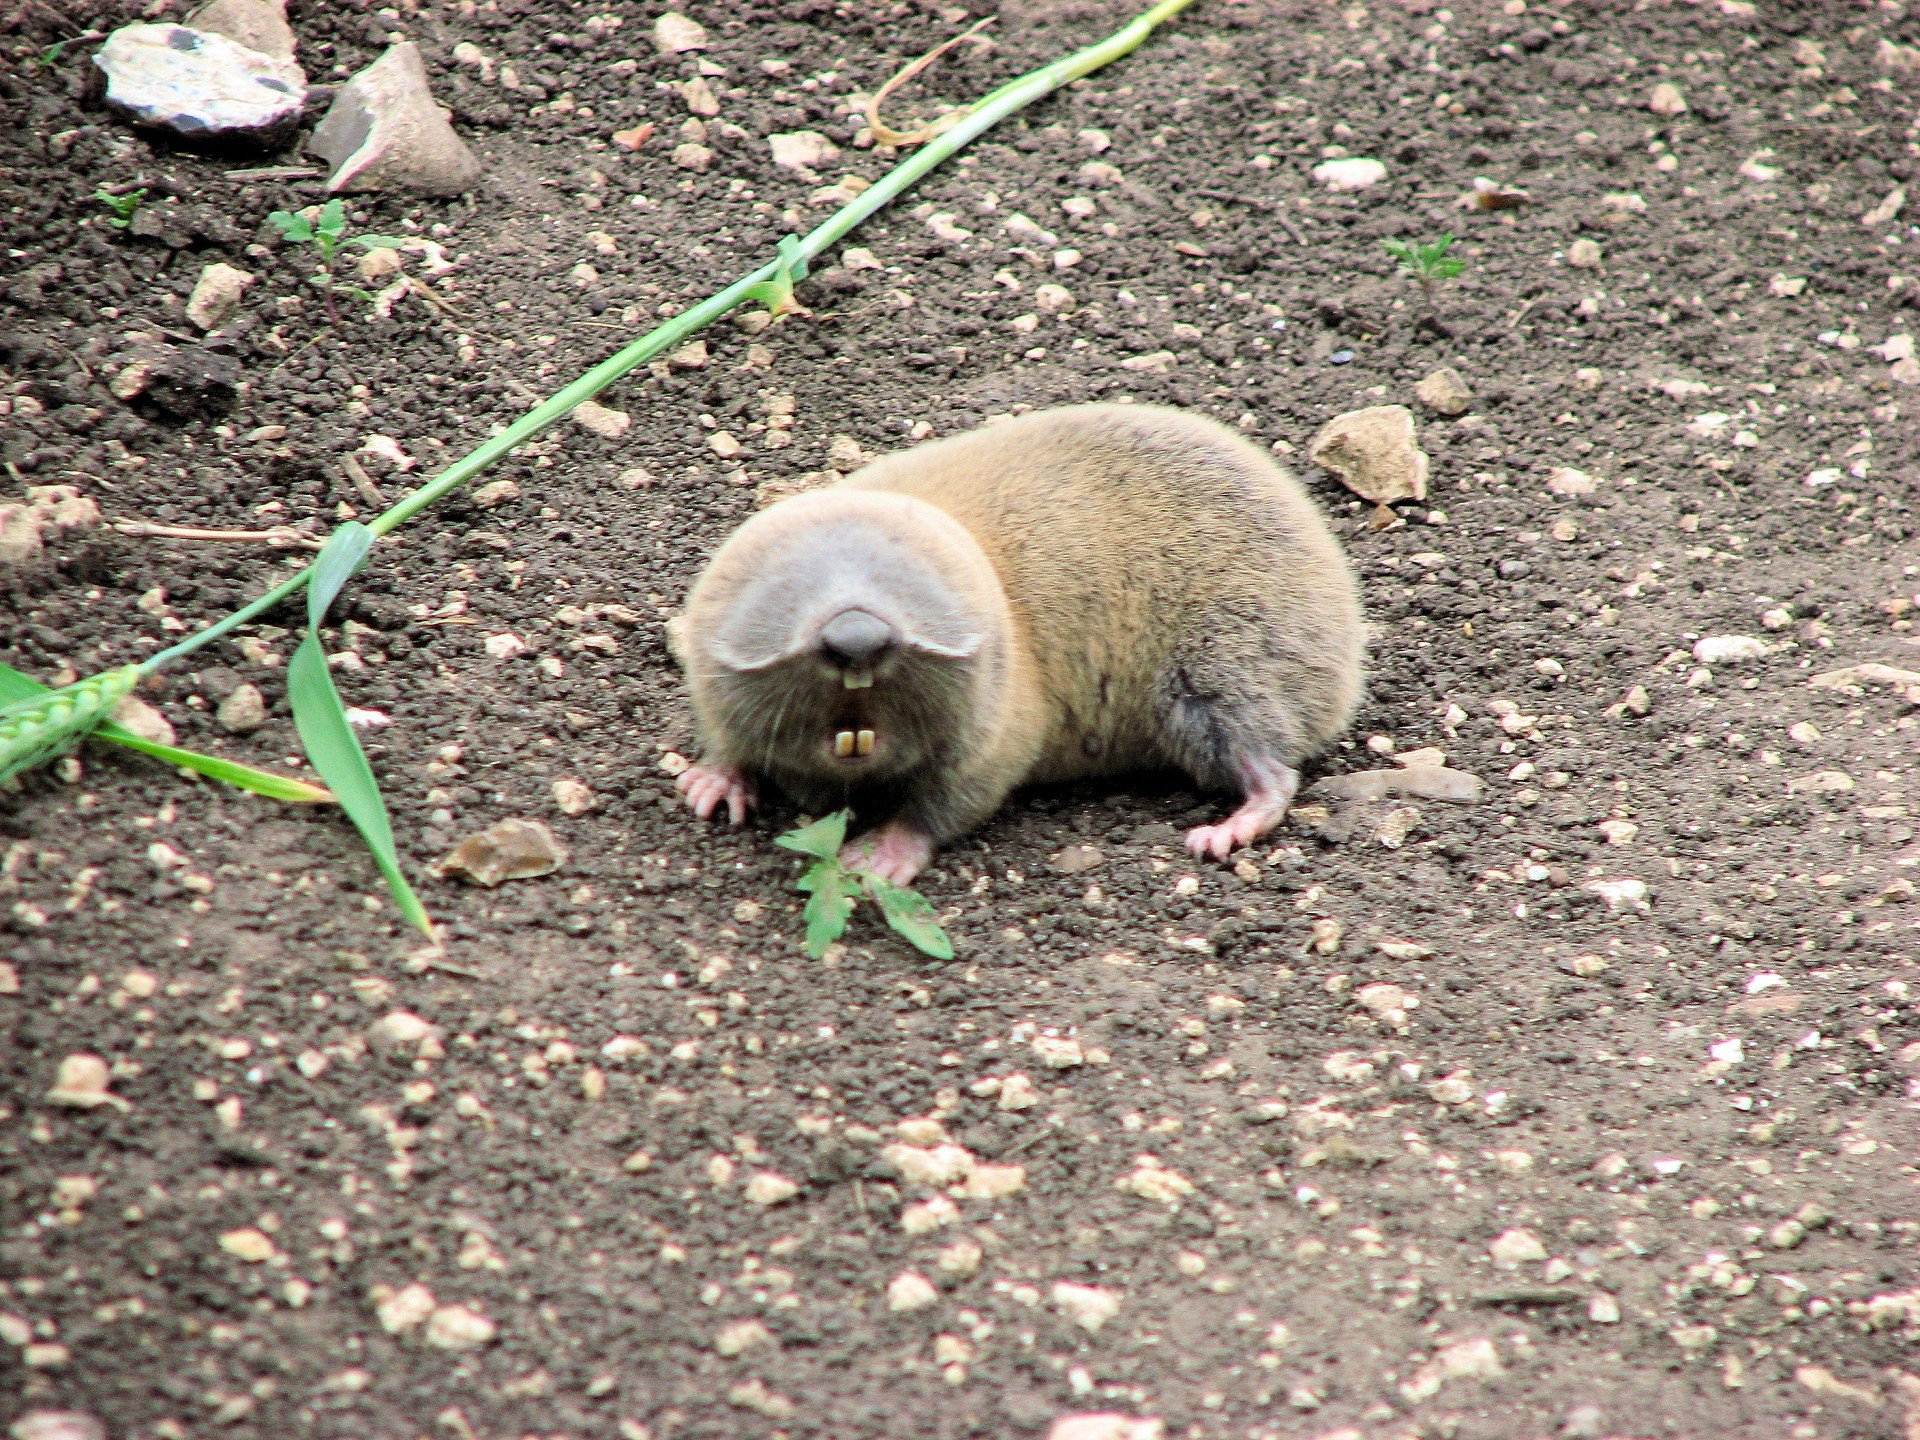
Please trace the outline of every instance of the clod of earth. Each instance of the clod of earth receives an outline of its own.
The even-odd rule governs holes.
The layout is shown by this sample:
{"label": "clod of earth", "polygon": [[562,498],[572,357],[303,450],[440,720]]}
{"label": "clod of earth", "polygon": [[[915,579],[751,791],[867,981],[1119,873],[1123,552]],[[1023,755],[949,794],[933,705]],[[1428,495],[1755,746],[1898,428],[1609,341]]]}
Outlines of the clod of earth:
{"label": "clod of earth", "polygon": [[564,863],[567,853],[546,825],[537,820],[509,818],[463,840],[436,865],[434,873],[490,888],[509,880],[536,877],[550,873]]}
{"label": "clod of earth", "polygon": [[1381,506],[1401,501],[1425,499],[1430,458],[1416,445],[1413,412],[1401,405],[1382,405],[1343,414],[1324,425],[1309,445],[1309,458],[1335,476],[1354,493]]}
{"label": "clod of earth", "polygon": [[463,194],[481,178],[482,166],[433,99],[426,70],[416,44],[402,41],[343,85],[306,147],[335,167],[327,182],[327,192],[394,190],[436,196]]}
{"label": "clod of earth", "polygon": [[298,63],[240,45],[224,36],[173,24],[135,24],[114,31],[92,59],[106,77],[106,104],[139,126],[160,130],[184,142],[273,148],[291,137],[300,122],[307,91],[306,76]]}

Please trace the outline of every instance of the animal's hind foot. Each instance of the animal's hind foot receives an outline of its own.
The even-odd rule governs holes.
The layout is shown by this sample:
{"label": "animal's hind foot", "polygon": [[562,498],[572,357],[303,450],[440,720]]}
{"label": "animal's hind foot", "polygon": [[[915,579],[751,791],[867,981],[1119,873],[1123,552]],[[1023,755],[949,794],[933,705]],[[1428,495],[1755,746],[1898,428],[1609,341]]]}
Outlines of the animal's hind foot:
{"label": "animal's hind foot", "polygon": [[1195,827],[1186,834],[1186,847],[1195,855],[1224,861],[1234,850],[1244,848],[1276,827],[1285,816],[1299,785],[1299,774],[1293,768],[1266,760],[1241,767],[1246,799],[1236,811],[1220,822]]}

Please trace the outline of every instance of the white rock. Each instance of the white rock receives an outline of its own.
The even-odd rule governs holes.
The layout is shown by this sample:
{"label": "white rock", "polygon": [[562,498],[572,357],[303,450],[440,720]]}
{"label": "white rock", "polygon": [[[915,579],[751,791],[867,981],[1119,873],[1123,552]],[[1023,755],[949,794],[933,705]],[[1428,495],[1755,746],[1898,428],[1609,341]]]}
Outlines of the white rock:
{"label": "white rock", "polygon": [[1583,498],[1598,493],[1599,482],[1587,472],[1568,467],[1559,467],[1551,471],[1547,479],[1547,487],[1551,493],[1570,498]]}
{"label": "white rock", "polygon": [[275,1253],[275,1248],[270,1238],[257,1228],[245,1227],[220,1234],[219,1243],[222,1250],[245,1263],[261,1263],[271,1258]]}
{"label": "white rock", "polygon": [[1568,249],[1567,256],[1568,264],[1574,268],[1595,269],[1601,265],[1604,253],[1602,245],[1585,237],[1572,242]]}
{"label": "white rock", "polygon": [[1744,1043],[1741,1037],[1733,1037],[1716,1043],[1709,1047],[1709,1055],[1712,1060],[1729,1065],[1742,1064],[1745,1059]]}
{"label": "white rock", "polygon": [[478,1348],[491,1342],[497,1334],[497,1327],[489,1318],[464,1305],[443,1305],[436,1308],[426,1323],[425,1337],[429,1344],[444,1350],[461,1351]]}
{"label": "white rock", "polygon": [[416,1048],[434,1033],[434,1026],[418,1015],[404,1011],[392,1011],[370,1026],[369,1037],[376,1047],[388,1050],[403,1050]]}
{"label": "white rock", "polygon": [[1073,1323],[1090,1332],[1097,1331],[1117,1314],[1121,1306],[1121,1296],[1110,1290],[1062,1281],[1053,1284],[1051,1298],[1056,1308]]}
{"label": "white rock", "polygon": [[217,262],[204,268],[187,302],[185,313],[188,320],[201,330],[210,330],[218,326],[238,304],[244,291],[256,278],[253,273]]}
{"label": "white rock", "polygon": [[1688,108],[1683,92],[1678,86],[1669,82],[1660,82],[1652,87],[1648,101],[1648,108],[1656,114],[1665,117],[1672,117],[1686,112]]}
{"label": "white rock", "polygon": [[1115,1182],[1116,1187],[1145,1200],[1169,1206],[1175,1205],[1183,1198],[1194,1193],[1194,1185],[1177,1172],[1163,1166],[1153,1156],[1142,1156],[1137,1160],[1135,1169]]}
{"label": "white rock", "polygon": [[1025,1074],[1017,1073],[1002,1078],[997,1099],[997,1108],[1003,1111],[1022,1111],[1040,1104],[1042,1097]]}
{"label": "white rock", "polygon": [[773,1337],[764,1325],[755,1320],[742,1320],[723,1326],[716,1334],[713,1342],[715,1351],[725,1358],[733,1358],[749,1350],[771,1344]]}
{"label": "white rock", "polygon": [[881,1158],[898,1172],[908,1183],[933,1188],[940,1188],[963,1181],[973,1169],[976,1160],[968,1150],[957,1145],[948,1144],[926,1147],[894,1143],[881,1149]]}
{"label": "white rock", "polygon": [[1084,1052],[1079,1041],[1071,1037],[1059,1037],[1040,1035],[1031,1040],[1032,1046],[1037,1056],[1047,1068],[1056,1070],[1078,1067],[1084,1063]]}
{"label": "white rock", "polygon": [[1063,1415],[1055,1419],[1047,1432],[1045,1440],[1164,1440],[1166,1433],[1164,1423],[1156,1417],[1139,1418],[1112,1412],[1100,1412]]}
{"label": "white rock", "polygon": [[810,130],[771,134],[768,138],[775,166],[796,170],[812,170],[835,159],[840,153],[839,148],[824,134]]}
{"label": "white rock", "polygon": [[793,1180],[773,1172],[760,1172],[751,1177],[743,1191],[744,1196],[749,1203],[763,1207],[769,1207],[785,1203],[799,1194],[799,1186]]}
{"label": "white rock", "polygon": [[386,1287],[377,1287],[374,1293],[376,1318],[388,1334],[399,1334],[425,1323],[435,1311],[437,1303],[430,1289],[424,1284],[415,1282],[396,1291]]}
{"label": "white rock", "polygon": [[1692,650],[1693,658],[1700,663],[1709,665],[1739,662],[1762,658],[1773,652],[1774,647],[1762,638],[1746,635],[1731,634],[1704,637],[1696,642]]}
{"label": "white rock", "polygon": [[397,190],[436,196],[463,194],[479,180],[483,168],[431,96],[430,81],[416,44],[402,41],[343,85],[306,146],[334,166],[326,187],[329,192]]}
{"label": "white rock", "polygon": [[1382,405],[1343,414],[1323,426],[1309,445],[1309,459],[1326,469],[1355,493],[1378,504],[1388,505],[1404,499],[1422,500],[1426,494],[1430,458],[1416,446],[1414,416],[1406,406]]}
{"label": "white rock", "polygon": [[1611,1295],[1604,1292],[1596,1292],[1590,1299],[1588,1310],[1589,1319],[1595,1324],[1611,1324],[1620,1323],[1621,1311],[1618,1301]]}
{"label": "white rock", "polygon": [[240,45],[225,36],[172,24],[135,24],[114,31],[93,57],[93,63],[107,76],[106,104],[135,122],[196,142],[246,142],[269,148],[287,139],[299,125],[307,91],[306,77],[298,63]]}
{"label": "white rock", "polygon": [[653,40],[659,53],[670,55],[703,50],[708,47],[708,38],[704,28],[683,14],[669,11],[659,17],[654,25]]}
{"label": "white rock", "polygon": [[1008,1164],[977,1164],[956,1191],[962,1198],[987,1201],[1005,1198],[1021,1191],[1025,1185],[1026,1172],[1023,1166]]}
{"label": "white rock", "polygon": [[578,816],[591,810],[597,802],[594,793],[584,782],[569,778],[561,778],[553,781],[552,790],[556,804],[565,815]]}
{"label": "white rock", "polygon": [[1609,880],[1598,880],[1587,882],[1582,888],[1601,897],[1611,910],[1624,908],[1647,910],[1649,890],[1646,883],[1634,877]]}
{"label": "white rock", "polygon": [[1547,1252],[1543,1244],[1531,1233],[1523,1228],[1508,1229],[1494,1240],[1489,1248],[1489,1254],[1495,1266],[1505,1269],[1514,1269],[1522,1265],[1542,1261],[1547,1258]]}
{"label": "white rock", "polygon": [[938,1293],[932,1283],[916,1272],[907,1271],[897,1275],[887,1288],[886,1301],[888,1309],[895,1313],[908,1313],[927,1308],[937,1303]]}
{"label": "white rock", "polygon": [[1372,158],[1350,157],[1325,161],[1313,168],[1313,176],[1330,189],[1337,191],[1356,191],[1368,188],[1384,179],[1387,173],[1386,166]]}

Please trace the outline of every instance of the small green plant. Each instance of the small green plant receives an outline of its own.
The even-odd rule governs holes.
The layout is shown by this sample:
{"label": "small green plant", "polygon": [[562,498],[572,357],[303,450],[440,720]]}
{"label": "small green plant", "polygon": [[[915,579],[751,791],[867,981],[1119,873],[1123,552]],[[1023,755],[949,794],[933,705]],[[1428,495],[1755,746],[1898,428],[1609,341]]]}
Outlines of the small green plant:
{"label": "small green plant", "polygon": [[335,296],[336,289],[344,289],[356,299],[371,303],[373,295],[357,287],[336,285],[335,260],[343,246],[357,246],[366,250],[399,248],[403,242],[399,237],[369,234],[348,237],[345,206],[339,198],[326,201],[311,218],[304,212],[274,211],[267,217],[287,242],[294,244],[312,244],[318,252],[321,264],[315,278],[321,289],[330,323],[337,326],[340,322]]}
{"label": "small green plant", "polygon": [[775,838],[777,845],[813,858],[796,882],[796,888],[810,896],[803,912],[806,923],[805,952],[817,959],[843,935],[857,899],[864,892],[877,904],[888,924],[922,952],[938,959],[952,959],[954,952],[951,940],[936,921],[932,905],[917,892],[861,869],[844,867],[839,857],[852,812],[843,810]]}
{"label": "small green plant", "polygon": [[1418,281],[1430,299],[1437,282],[1453,279],[1466,268],[1466,261],[1449,253],[1456,237],[1445,235],[1434,241],[1422,243],[1393,240],[1383,242],[1386,249],[1398,262],[1401,269]]}
{"label": "small green plant", "polygon": [[110,214],[104,218],[105,223],[115,228],[125,229],[131,224],[134,216],[141,207],[148,192],[144,187],[121,194],[115,194],[102,188],[95,191],[92,198],[107,208]]}

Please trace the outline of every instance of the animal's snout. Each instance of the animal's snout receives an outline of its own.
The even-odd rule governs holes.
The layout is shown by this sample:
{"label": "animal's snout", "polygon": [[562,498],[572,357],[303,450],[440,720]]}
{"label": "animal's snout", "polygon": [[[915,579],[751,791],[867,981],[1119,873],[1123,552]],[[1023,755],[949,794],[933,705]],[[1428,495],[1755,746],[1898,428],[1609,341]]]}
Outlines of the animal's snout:
{"label": "animal's snout", "polygon": [[895,643],[895,632],[885,621],[864,610],[850,609],[837,614],[823,626],[819,634],[819,646],[823,655],[845,673],[850,688],[855,686],[856,678],[870,679],[874,667]]}

